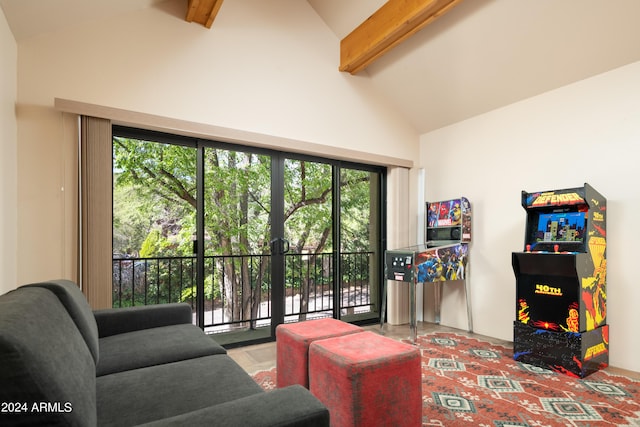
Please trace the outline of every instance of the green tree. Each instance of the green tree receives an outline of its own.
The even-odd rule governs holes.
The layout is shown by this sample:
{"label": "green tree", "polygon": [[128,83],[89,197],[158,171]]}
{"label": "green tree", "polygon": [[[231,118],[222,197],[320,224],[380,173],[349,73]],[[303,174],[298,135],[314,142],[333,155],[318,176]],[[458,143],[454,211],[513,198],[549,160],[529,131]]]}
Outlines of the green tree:
{"label": "green tree", "polygon": [[[206,243],[207,254],[226,256],[258,254],[265,256],[269,254],[270,220],[270,157],[248,153],[208,148],[205,152],[205,229],[210,238]],[[263,257],[255,270],[250,264],[253,258],[245,257],[236,258],[221,258],[222,268],[222,278],[225,307],[232,320],[254,319],[262,299],[263,287],[269,285],[265,283],[265,276],[269,265]]]}
{"label": "green tree", "polygon": [[[255,318],[265,291],[269,288],[268,275],[271,233],[271,183],[271,160],[269,156],[207,147],[204,152],[205,241],[200,244],[208,260],[212,258],[217,265],[207,265],[207,271],[214,271],[206,279],[207,298],[220,296],[225,303],[224,308],[229,319],[240,321]],[[138,253],[142,256],[165,256],[190,255],[195,234],[196,190],[196,159],[195,150],[180,146],[125,138],[116,136],[114,140],[114,206],[122,207],[114,218],[114,251]],[[314,267],[324,252],[333,252],[332,229],[332,167],[327,164],[294,160],[285,160],[285,230],[294,254],[308,254],[307,269]],[[344,230],[348,231],[346,246],[356,248],[366,245],[369,207],[362,204],[369,196],[369,174],[357,171],[342,174],[341,183]],[[315,288],[316,275],[306,274],[296,279],[289,277],[293,290],[301,294],[301,314],[307,311],[311,287]],[[192,289],[183,296],[192,297]],[[320,265],[321,270],[327,270],[327,266]],[[331,277],[329,270],[324,277]],[[214,284],[222,284],[217,290]],[[256,255],[255,260],[247,255]]]}
{"label": "green tree", "polygon": [[[192,251],[191,240],[178,239],[174,236],[195,233],[196,186],[195,177],[195,153],[180,146],[117,137],[113,138],[114,161],[114,248],[114,252],[122,250],[121,242],[115,240],[115,236],[126,236],[127,248],[134,248],[138,253],[142,248],[142,243],[149,238],[158,238],[151,253],[147,251],[146,255],[163,256],[190,255]],[[130,232],[133,227],[135,233]]]}
{"label": "green tree", "polygon": [[285,163],[285,234],[291,242],[292,251],[296,254],[309,254],[306,260],[301,257],[292,258],[293,268],[289,269],[290,272],[296,271],[301,273],[296,277],[288,277],[290,284],[300,295],[300,321],[305,319],[311,297],[311,289],[316,289],[318,275],[311,272],[321,271],[320,278],[330,276],[329,266],[322,265],[322,252],[331,252],[333,248],[332,239],[332,169],[330,165],[322,163],[288,160]]}

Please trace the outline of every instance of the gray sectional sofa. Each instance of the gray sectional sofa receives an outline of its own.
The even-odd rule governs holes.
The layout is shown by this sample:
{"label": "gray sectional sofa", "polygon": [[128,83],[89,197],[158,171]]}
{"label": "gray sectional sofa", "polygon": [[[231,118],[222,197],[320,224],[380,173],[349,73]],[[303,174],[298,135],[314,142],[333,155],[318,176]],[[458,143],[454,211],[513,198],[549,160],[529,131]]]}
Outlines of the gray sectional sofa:
{"label": "gray sectional sofa", "polygon": [[157,426],[329,426],[329,411],[303,387],[295,386],[264,392],[243,369],[226,354],[226,350],[192,324],[191,308],[185,304],[173,304],[92,311],[78,286],[70,281],[59,280],[23,286],[0,296],[0,425],[95,426],[121,426],[134,425]]}

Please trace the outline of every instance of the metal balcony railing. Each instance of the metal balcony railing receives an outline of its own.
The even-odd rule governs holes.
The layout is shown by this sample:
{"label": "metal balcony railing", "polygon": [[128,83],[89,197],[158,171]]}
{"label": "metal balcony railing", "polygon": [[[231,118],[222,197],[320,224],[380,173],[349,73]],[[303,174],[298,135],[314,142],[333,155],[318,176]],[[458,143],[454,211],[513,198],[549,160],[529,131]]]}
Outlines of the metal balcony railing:
{"label": "metal balcony railing", "polygon": [[[370,273],[374,252],[349,252],[340,254],[339,297],[335,298],[334,291],[333,253],[307,254],[285,254],[285,299],[284,303],[285,321],[293,321],[315,316],[332,316],[335,300],[340,303],[339,309],[348,314],[373,311],[376,304],[372,299]],[[271,298],[270,255],[230,255],[205,257],[204,307],[205,329],[214,332],[221,332],[240,327],[255,327],[269,324],[272,304]],[[189,302],[195,314],[196,304],[196,256],[183,257],[129,258],[113,258],[113,307],[120,307],[177,302]]]}

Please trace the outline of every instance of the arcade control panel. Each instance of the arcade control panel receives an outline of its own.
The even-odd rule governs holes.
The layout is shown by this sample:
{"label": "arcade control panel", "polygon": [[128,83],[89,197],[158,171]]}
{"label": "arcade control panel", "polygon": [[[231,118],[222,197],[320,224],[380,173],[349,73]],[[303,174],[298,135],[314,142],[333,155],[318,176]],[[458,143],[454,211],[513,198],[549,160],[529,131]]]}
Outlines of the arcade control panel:
{"label": "arcade control panel", "polygon": [[385,262],[386,270],[386,277],[388,280],[392,280],[404,282],[412,282],[414,278],[415,267],[414,263],[415,259],[415,251],[407,249],[403,250],[387,250]]}

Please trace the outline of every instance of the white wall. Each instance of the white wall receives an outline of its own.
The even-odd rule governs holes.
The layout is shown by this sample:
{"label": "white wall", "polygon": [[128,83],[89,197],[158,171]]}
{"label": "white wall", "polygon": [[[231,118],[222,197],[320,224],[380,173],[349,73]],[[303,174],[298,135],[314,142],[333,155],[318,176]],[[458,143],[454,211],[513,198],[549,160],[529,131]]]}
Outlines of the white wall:
{"label": "white wall", "polygon": [[17,45],[7,23],[4,13],[0,8],[0,49],[2,61],[0,68],[0,207],[0,294],[15,288],[17,283],[17,260],[16,256],[17,242],[17,129],[15,110],[17,95]]}
{"label": "white wall", "polygon": [[636,264],[638,256],[636,241],[640,206],[640,168],[638,161],[640,134],[640,62],[620,68],[421,136],[421,164],[426,170],[426,200],[441,200],[463,195],[469,198],[474,210],[474,231],[470,257],[474,330],[481,334],[511,340],[515,310],[515,279],[511,265],[511,252],[523,250],[526,214],[521,205],[521,192],[581,187],[586,181],[607,198],[608,206],[607,232],[607,322],[610,326],[610,365],[640,372],[640,338],[636,316],[640,294]]}
{"label": "white wall", "polygon": [[307,3],[294,0],[250,1],[224,3],[211,29],[184,21],[184,3],[172,1],[127,15],[20,42],[19,80],[19,102],[29,104],[52,105],[54,97],[63,98],[225,127],[357,150],[377,152],[407,158],[416,158],[418,135],[402,118],[375,95],[366,79],[339,72],[339,41]]}
{"label": "white wall", "polygon": [[19,103],[16,110],[18,121],[18,194],[17,198],[18,214],[18,235],[17,256],[18,284],[62,278],[77,280],[77,206],[78,202],[77,189],[77,119],[49,108]]}
{"label": "white wall", "polygon": [[[18,78],[19,168],[20,193],[19,206],[19,283],[72,275],[73,221],[69,220],[71,201],[67,182],[74,172],[72,124],[67,123],[64,115],[52,109],[55,97],[261,134],[407,159],[418,158],[419,135],[409,124],[379,98],[366,79],[338,72],[339,41],[307,3],[296,0],[244,0],[224,3],[211,29],[184,20],[184,1],[169,1],[130,14],[24,40],[19,45]],[[44,260],[34,266],[32,259]]]}

